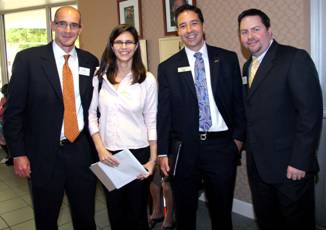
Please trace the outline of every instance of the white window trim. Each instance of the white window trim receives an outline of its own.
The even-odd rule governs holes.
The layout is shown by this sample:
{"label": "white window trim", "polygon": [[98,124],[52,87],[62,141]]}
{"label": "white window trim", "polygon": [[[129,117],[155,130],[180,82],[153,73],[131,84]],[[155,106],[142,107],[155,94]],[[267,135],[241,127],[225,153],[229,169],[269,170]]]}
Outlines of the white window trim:
{"label": "white window trim", "polygon": [[326,15],[322,13],[326,11],[326,2],[323,0],[310,0],[311,30],[311,56],[315,63],[319,76],[320,83],[323,91],[323,99],[324,103],[323,110],[323,117],[326,118],[326,60]]}
{"label": "white window trim", "polygon": [[77,0],[72,0],[74,1],[69,1],[61,3],[53,4],[42,5],[38,6],[19,9],[5,11],[1,11],[0,14],[0,55],[1,59],[0,64],[1,68],[2,84],[6,84],[9,80],[7,62],[7,56],[6,47],[5,36],[4,15],[10,13],[14,13],[32,10],[43,9],[47,10],[46,11],[47,34],[47,38],[49,43],[52,39],[52,36],[50,24],[51,20],[51,8],[66,5],[77,5]]}

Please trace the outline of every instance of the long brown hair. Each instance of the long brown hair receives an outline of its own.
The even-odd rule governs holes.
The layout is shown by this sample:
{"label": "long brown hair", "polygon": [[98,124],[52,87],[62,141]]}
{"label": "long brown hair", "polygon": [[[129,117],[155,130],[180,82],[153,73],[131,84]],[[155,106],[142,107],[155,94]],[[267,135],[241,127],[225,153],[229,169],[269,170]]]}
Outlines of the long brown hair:
{"label": "long brown hair", "polygon": [[134,40],[137,45],[137,47],[132,58],[132,75],[133,79],[132,84],[139,83],[143,82],[146,77],[146,70],[141,58],[141,54],[139,42],[139,37],[137,31],[133,26],[126,24],[120,24],[113,29],[110,36],[109,40],[103,53],[101,58],[100,67],[96,73],[96,74],[100,79],[105,73],[108,79],[112,84],[116,84],[117,68],[117,63],[116,56],[112,48],[114,40],[121,34],[125,32],[129,32],[133,36]]}

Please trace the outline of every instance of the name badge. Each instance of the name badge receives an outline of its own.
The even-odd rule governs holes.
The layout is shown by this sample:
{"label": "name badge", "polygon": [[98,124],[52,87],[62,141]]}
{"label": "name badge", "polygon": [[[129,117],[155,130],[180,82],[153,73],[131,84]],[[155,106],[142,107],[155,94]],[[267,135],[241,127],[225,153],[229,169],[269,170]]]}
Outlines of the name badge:
{"label": "name badge", "polygon": [[79,74],[82,75],[86,76],[90,76],[90,69],[88,68],[83,67],[79,67]]}
{"label": "name badge", "polygon": [[183,67],[178,67],[178,72],[186,72],[191,71],[191,67],[189,66],[185,66]]}
{"label": "name badge", "polygon": [[247,76],[243,76],[245,77],[242,77],[242,84],[244,85],[248,84],[247,80]]}

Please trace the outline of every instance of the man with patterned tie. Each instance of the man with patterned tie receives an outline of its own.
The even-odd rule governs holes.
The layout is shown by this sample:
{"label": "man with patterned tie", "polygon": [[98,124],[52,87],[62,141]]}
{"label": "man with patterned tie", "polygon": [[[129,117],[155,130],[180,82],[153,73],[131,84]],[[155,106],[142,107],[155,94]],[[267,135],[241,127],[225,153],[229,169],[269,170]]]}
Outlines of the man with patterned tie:
{"label": "man with patterned tie", "polygon": [[58,229],[57,220],[65,191],[68,198],[74,229],[95,230],[94,211],[94,203],[96,183],[96,179],[89,170],[89,166],[95,159],[96,154],[91,144],[91,140],[87,131],[88,123],[88,110],[92,95],[92,77],[98,62],[95,56],[83,50],[76,48],[74,44],[81,30],[81,23],[80,12],[71,6],[64,6],[57,10],[51,27],[55,34],[55,40],[47,45],[23,50],[17,54],[14,62],[11,79],[9,85],[9,93],[4,126],[7,143],[10,151],[14,158],[15,173],[19,176],[29,178],[31,187],[36,229],[45,230],[53,230]]}
{"label": "man with patterned tie", "polygon": [[244,110],[242,97],[240,69],[236,53],[208,45],[204,39],[204,20],[201,10],[195,6],[185,5],[176,10],[176,18],[178,33],[186,47],[158,66],[158,77],[159,87],[157,124],[158,128],[158,150],[161,169],[166,176],[171,169],[169,165],[167,155],[171,155],[169,145],[177,140],[182,142],[176,165],[173,185],[176,207],[177,230],[191,230],[196,229],[196,213],[198,202],[198,192],[203,184],[208,203],[211,219],[212,229],[228,230],[232,229],[231,213],[235,180],[236,165],[244,138],[245,127]]}
{"label": "man with patterned tie", "polygon": [[273,40],[270,20],[265,13],[257,9],[250,9],[242,12],[238,18],[240,39],[243,46],[248,49],[252,56],[245,64],[243,70],[244,76],[249,76],[248,85],[244,85],[247,126],[247,139],[246,143],[248,174],[252,195],[254,208],[258,225],[260,230],[293,229],[315,230],[314,187],[314,176],[318,170],[316,154],[322,121],[322,97],[316,69],[313,62],[307,52],[293,47],[282,45]]}

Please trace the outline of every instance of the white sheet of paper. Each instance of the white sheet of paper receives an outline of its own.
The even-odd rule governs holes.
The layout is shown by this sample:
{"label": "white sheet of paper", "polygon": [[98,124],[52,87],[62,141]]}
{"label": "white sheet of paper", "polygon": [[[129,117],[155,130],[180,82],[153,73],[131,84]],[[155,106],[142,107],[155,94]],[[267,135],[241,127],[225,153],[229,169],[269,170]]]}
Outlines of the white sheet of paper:
{"label": "white sheet of paper", "polygon": [[119,166],[115,167],[111,167],[101,162],[98,162],[91,165],[90,168],[103,184],[107,187],[109,191],[120,188],[134,180],[140,175],[147,175],[148,173],[146,170],[128,149],[119,152],[114,155],[119,162]]}

